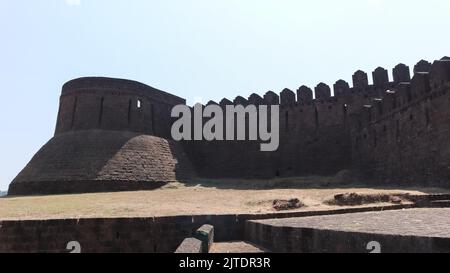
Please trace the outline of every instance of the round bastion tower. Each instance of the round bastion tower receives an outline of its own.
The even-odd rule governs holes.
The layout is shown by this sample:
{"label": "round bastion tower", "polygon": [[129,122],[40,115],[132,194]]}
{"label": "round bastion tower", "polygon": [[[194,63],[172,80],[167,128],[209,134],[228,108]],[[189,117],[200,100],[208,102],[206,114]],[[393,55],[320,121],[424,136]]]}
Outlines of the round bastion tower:
{"label": "round bastion tower", "polygon": [[190,179],[194,174],[192,166],[180,143],[170,140],[171,117],[170,113],[173,106],[186,103],[183,99],[138,82],[128,80],[98,77],[91,77],[72,80],[65,84],[62,89],[55,133],[54,137],[40,149],[28,164],[10,184],[8,195],[50,194],[153,189],[169,182]]}

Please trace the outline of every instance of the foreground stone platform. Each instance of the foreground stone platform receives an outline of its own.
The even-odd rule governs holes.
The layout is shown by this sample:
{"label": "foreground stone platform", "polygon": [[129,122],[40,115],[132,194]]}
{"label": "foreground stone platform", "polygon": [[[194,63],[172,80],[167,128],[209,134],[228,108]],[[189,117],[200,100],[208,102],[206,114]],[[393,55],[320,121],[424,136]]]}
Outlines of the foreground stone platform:
{"label": "foreground stone platform", "polygon": [[370,252],[369,243],[374,241],[379,243],[381,247],[381,252],[450,252],[450,209],[442,208],[423,208],[421,209],[413,209],[377,212],[370,212],[336,215],[281,219],[259,220],[247,221],[245,239],[276,252]]}
{"label": "foreground stone platform", "polygon": [[231,241],[233,242],[228,242],[214,243],[210,252],[211,253],[263,253],[268,252],[268,251],[258,246],[248,242],[242,241]]}

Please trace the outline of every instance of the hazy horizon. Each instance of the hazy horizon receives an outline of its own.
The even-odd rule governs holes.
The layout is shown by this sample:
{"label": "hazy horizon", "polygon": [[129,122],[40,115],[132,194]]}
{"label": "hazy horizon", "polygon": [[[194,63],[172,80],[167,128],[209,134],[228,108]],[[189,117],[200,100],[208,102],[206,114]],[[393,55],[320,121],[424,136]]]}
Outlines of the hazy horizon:
{"label": "hazy horizon", "polygon": [[286,87],[295,91],[301,84],[314,88],[320,81],[332,86],[339,78],[351,82],[351,75],[359,68],[367,72],[371,82],[371,73],[378,65],[388,69],[391,78],[392,67],[403,62],[411,68],[421,59],[432,61],[450,54],[448,32],[450,28],[450,2],[434,0],[426,1],[348,0],[341,1],[323,0],[303,2],[296,0],[178,0],[148,1],[82,0],[14,1],[0,0],[1,45],[0,80],[2,87],[1,121],[3,132],[0,140],[1,157],[0,190],[5,191],[12,180],[38,150],[53,136],[61,87],[66,81],[82,76],[106,76],[136,80],[187,99],[188,104],[249,95],[254,92],[262,95],[269,90],[279,92]]}

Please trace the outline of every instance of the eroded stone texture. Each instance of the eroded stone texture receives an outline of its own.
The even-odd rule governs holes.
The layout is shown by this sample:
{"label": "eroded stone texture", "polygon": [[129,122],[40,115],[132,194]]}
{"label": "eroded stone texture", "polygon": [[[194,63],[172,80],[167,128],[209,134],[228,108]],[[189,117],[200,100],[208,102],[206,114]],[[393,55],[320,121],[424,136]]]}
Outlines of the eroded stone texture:
{"label": "eroded stone texture", "polygon": [[184,239],[180,246],[179,246],[175,252],[176,253],[181,253],[179,254],[186,253],[202,253],[202,242],[199,240],[191,237],[189,238]]}
{"label": "eroded stone texture", "polygon": [[9,189],[9,195],[34,194],[73,193],[104,191],[154,189],[172,181],[180,181],[190,178],[193,174],[192,166],[184,153],[180,143],[153,136],[130,132],[97,130],[87,130],[59,134],[53,138],[37,153],[26,167],[14,180]]}
{"label": "eroded stone texture", "polygon": [[320,83],[315,89],[315,95],[316,99],[326,99],[331,97],[331,91],[329,86],[324,83]]}
{"label": "eroded stone texture", "polygon": [[301,102],[305,103],[310,102],[313,100],[313,92],[309,87],[305,86],[301,86],[297,91],[297,93],[298,101]]}
{"label": "eroded stone texture", "polygon": [[377,242],[380,247],[379,251],[383,253],[395,252],[399,253],[414,252],[425,253],[450,252],[450,209],[409,209],[391,211],[356,213],[335,215],[250,221],[246,222],[245,239],[277,252],[315,253],[336,252],[368,253],[372,250],[370,242]]}

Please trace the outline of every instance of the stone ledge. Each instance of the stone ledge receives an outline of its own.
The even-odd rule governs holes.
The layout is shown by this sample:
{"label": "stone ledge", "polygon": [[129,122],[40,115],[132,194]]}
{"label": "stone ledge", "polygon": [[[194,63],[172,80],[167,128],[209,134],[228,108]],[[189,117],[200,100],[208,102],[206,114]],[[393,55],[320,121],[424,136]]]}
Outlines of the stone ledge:
{"label": "stone ledge", "polygon": [[180,245],[175,252],[176,253],[202,253],[202,250],[203,246],[202,241],[199,240],[195,238],[187,238],[183,240],[183,241]]}
{"label": "stone ledge", "polygon": [[209,252],[214,241],[214,227],[211,225],[206,224],[202,226],[195,232],[195,238],[199,239],[202,243],[202,252],[205,253],[209,253]]}

